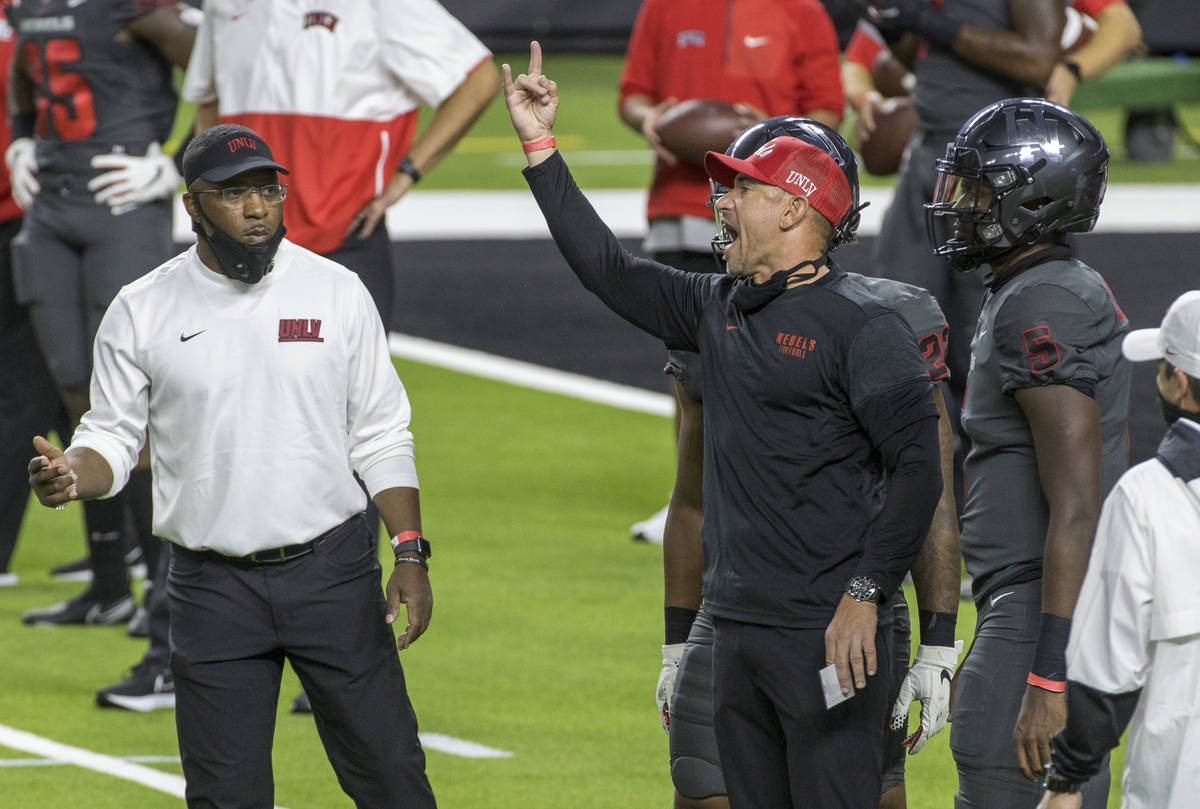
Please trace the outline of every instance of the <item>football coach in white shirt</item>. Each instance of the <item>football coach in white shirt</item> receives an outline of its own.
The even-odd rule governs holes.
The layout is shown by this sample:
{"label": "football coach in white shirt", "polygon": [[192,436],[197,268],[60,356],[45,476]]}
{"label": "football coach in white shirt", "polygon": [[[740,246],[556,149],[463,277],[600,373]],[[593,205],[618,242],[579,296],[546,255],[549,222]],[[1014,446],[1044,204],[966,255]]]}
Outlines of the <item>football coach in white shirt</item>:
{"label": "football coach in white shirt", "polygon": [[[268,145],[249,128],[223,124],[197,135],[184,153],[185,204],[198,237],[197,244],[121,290],[104,317],[96,338],[90,409],[63,453],[39,435],[29,467],[31,487],[44,506],[111,496],[125,485],[148,431],[154,490],[154,531],[173,543],[168,589],[178,734],[189,808],[272,807],[271,749],[283,663],[289,660],[311,698],[320,735],[339,781],[358,807],[435,806],[398,655],[424,632],[431,618],[432,594],[427,572],[429,545],[422,536],[409,402],[390,359],[382,323],[364,286],[351,271],[283,239],[282,214],[286,189]],[[367,499],[353,477],[358,472],[393,537],[396,564],[383,595],[374,535],[361,516]],[[403,601],[408,625],[396,641],[390,628]]]}

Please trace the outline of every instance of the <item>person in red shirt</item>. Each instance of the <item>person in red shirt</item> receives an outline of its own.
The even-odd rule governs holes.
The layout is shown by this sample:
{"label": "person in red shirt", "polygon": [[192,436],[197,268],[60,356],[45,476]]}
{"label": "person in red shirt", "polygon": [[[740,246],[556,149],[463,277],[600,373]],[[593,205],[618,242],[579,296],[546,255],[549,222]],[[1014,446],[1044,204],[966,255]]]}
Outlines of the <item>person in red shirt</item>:
{"label": "person in red shirt", "polygon": [[[714,221],[708,205],[710,186],[702,165],[681,160],[662,145],[653,129],[661,116],[676,103],[697,98],[719,99],[739,105],[743,128],[772,115],[803,115],[836,128],[841,120],[844,101],[838,70],[838,46],[834,25],[818,0],[729,0],[723,5],[697,0],[646,0],[640,8],[630,40],[619,85],[619,113],[623,121],[646,138],[657,159],[649,195],[646,252],[662,263],[695,272],[718,272],[710,249]],[[677,401],[676,425],[681,447],[700,440],[700,406],[677,380],[690,373],[688,352],[670,352],[667,369]],[[666,507],[651,518],[632,527],[634,537],[661,544],[668,517]],[[690,519],[677,507],[677,519]]]}

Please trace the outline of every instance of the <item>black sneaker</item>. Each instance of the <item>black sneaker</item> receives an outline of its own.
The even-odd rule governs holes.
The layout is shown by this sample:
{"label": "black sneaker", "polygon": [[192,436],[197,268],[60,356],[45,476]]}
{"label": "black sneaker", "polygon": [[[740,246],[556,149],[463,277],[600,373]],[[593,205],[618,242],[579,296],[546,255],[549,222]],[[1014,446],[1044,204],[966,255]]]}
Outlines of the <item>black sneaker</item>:
{"label": "black sneaker", "polygon": [[127,594],[110,603],[102,603],[90,588],[73,599],[45,608],[30,610],[24,613],[22,619],[25,624],[44,626],[67,625],[110,625],[127,623],[137,608],[131,595]]}
{"label": "black sneaker", "polygon": [[133,668],[124,680],[95,692],[97,706],[122,708],[139,712],[146,712],[175,707],[175,695],[173,674],[170,668],[153,666],[144,661]]}
{"label": "black sneaker", "polygon": [[290,712],[294,714],[312,714],[312,709],[310,701],[306,693],[302,689],[293,700],[291,705]]}

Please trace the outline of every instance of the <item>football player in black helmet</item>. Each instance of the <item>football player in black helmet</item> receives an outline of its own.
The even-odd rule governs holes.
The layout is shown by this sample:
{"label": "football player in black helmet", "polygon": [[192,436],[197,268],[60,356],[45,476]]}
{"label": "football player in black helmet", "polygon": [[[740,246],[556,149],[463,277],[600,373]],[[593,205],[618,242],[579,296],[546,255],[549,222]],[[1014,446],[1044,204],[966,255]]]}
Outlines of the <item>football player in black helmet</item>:
{"label": "football player in black helmet", "polygon": [[[931,248],[962,272],[989,264],[982,307],[974,337],[961,424],[972,445],[964,465],[968,487],[960,542],[979,615],[974,643],[959,671],[950,741],[960,777],[956,806],[1026,809],[1037,804],[1052,737],[1065,724],[1066,643],[1102,500],[1128,463],[1126,432],[1130,370],[1120,351],[1128,323],[1100,274],[1072,256],[1067,234],[1092,230],[1105,192],[1108,151],[1100,134],[1079,113],[1039,98],[1012,98],[989,105],[967,120],[938,162],[936,192],[926,211]],[[1109,779],[1107,766],[1082,787],[1084,809],[1106,806]]]}
{"label": "football player in black helmet", "polygon": [[956,269],[969,272],[984,263],[1003,264],[1037,243],[1061,243],[1065,233],[1092,231],[1106,190],[1109,151],[1101,135],[1084,117],[1071,110],[1040,98],[1006,100],[986,107],[967,122],[937,164],[938,178],[932,203],[927,204],[927,228],[932,249]]}
{"label": "football player in black helmet", "polygon": [[[940,416],[939,439],[942,445],[944,493],[924,547],[913,567],[922,619],[922,642],[910,674],[910,625],[908,605],[899,590],[880,607],[892,613],[896,651],[890,664],[892,712],[888,723],[883,762],[881,809],[905,808],[905,750],[915,753],[944,726],[949,707],[949,681],[957,662],[954,631],[959,596],[960,564],[952,480],[953,437],[941,390],[935,387],[934,400]],[[676,788],[675,809],[717,809],[727,806],[723,774],[712,725],[712,618],[702,608],[685,643],[673,650],[680,658],[677,670],[671,654],[664,654],[664,674],[659,683],[660,706],[669,717],[672,780]],[[840,222],[833,223],[826,253],[855,240],[861,212],[856,154],[836,131],[820,122],[800,116],[776,116],[759,122],[743,131],[725,151],[730,156],[745,160],[776,137],[795,137],[826,152],[842,171],[852,192],[852,205]],[[947,378],[944,362],[946,321],[930,293],[892,280],[857,276],[858,281],[902,315],[918,337],[929,374],[935,381]],[[682,549],[700,550],[699,518],[690,522],[671,520],[665,537],[664,556],[667,590],[694,589],[693,600],[700,602],[700,569],[688,570],[680,561],[690,557]],[[671,508],[678,511],[699,500],[700,458],[681,453]],[[702,403],[698,386],[689,389],[690,399],[681,405],[684,426],[702,424]],[[712,241],[714,256],[724,272],[723,254],[733,238],[717,215],[717,232]],[[908,710],[913,700],[923,702],[921,726],[910,736],[907,730]],[[713,205],[729,189],[711,180]],[[681,440],[681,450],[702,439]],[[677,354],[672,357],[684,370],[688,367]],[[938,623],[937,630],[926,631],[926,624]]]}

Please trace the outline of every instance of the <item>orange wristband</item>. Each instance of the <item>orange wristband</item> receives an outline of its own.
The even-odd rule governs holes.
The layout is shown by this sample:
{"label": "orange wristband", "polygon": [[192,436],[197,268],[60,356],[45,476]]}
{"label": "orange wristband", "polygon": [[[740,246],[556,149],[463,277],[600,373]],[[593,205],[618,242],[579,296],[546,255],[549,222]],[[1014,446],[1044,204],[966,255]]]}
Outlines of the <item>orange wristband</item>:
{"label": "orange wristband", "polygon": [[1027,678],[1027,684],[1054,693],[1064,693],[1066,688],[1066,683],[1062,681],[1049,680],[1030,673]]}
{"label": "orange wristband", "polygon": [[522,144],[523,151],[527,154],[544,149],[555,148],[556,142],[554,136],[550,136],[545,138]]}

